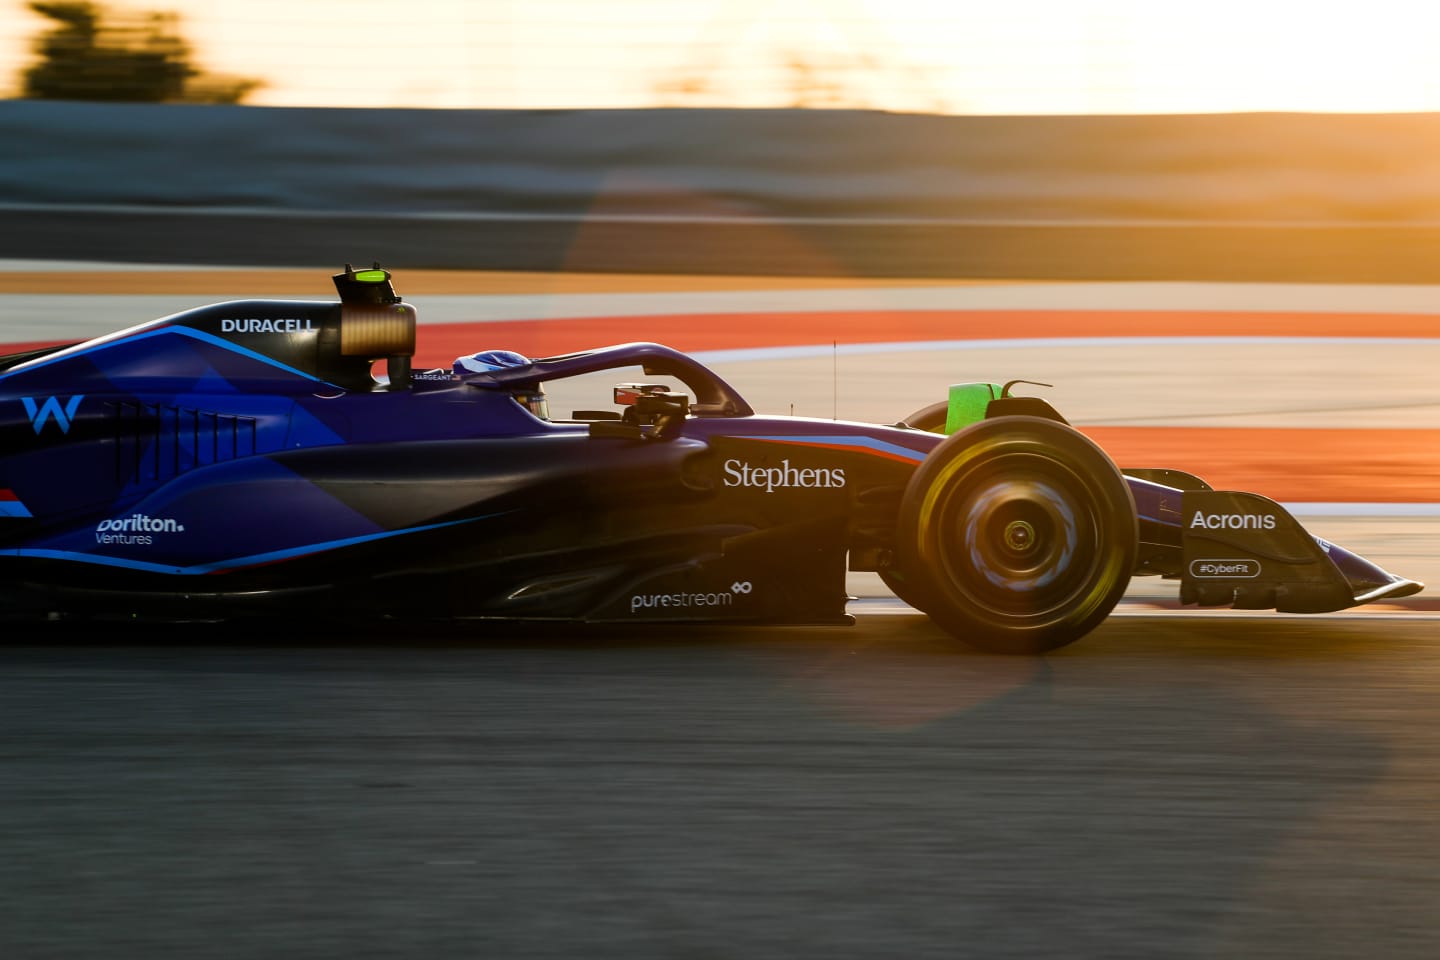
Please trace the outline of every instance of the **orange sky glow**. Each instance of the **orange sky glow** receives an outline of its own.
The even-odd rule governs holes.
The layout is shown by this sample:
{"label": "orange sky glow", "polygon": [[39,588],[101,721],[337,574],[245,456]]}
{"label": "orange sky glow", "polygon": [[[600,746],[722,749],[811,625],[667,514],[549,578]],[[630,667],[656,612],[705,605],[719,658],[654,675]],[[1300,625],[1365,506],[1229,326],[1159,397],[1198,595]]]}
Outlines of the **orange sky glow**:
{"label": "orange sky glow", "polygon": [[[1271,0],[1212,0],[1202,5],[1149,0],[1008,0],[1003,4],[962,0],[340,0],[123,0],[115,9],[176,11],[203,66],[214,71],[261,78],[266,85],[247,101],[256,105],[545,108],[684,106],[848,106],[903,111],[974,114],[1182,113],[1269,110],[1398,112],[1440,110],[1440,61],[1432,49],[1440,34],[1440,7],[1406,0],[1371,0],[1366,4],[1304,4]],[[46,24],[20,0],[0,0],[0,92],[16,95],[31,40]]]}

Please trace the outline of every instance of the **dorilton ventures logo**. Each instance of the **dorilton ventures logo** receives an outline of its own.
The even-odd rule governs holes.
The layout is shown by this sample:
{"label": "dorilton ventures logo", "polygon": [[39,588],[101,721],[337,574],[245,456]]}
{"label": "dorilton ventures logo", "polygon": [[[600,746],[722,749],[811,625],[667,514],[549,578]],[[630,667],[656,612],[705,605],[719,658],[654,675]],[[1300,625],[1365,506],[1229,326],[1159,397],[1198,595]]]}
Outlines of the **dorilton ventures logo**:
{"label": "dorilton ventures logo", "polygon": [[185,529],[184,525],[172,518],[159,518],[137,513],[128,517],[104,520],[95,528],[96,543],[106,544],[147,546],[153,544],[156,535],[183,533]]}
{"label": "dorilton ventures logo", "polygon": [[726,487],[739,487],[762,488],[769,494],[777,488],[843,488],[846,484],[844,468],[793,468],[788,459],[782,460],[779,467],[755,467],[736,459],[729,459],[724,464],[725,475],[723,482]]}
{"label": "dorilton ventures logo", "polygon": [[1278,518],[1272,514],[1207,514],[1197,510],[1189,524],[1190,529],[1229,530],[1275,530]]}
{"label": "dorilton ventures logo", "polygon": [[85,395],[73,395],[62,406],[60,397],[49,397],[38,403],[36,398],[26,397],[21,398],[35,433],[39,435],[50,420],[54,420],[63,434],[68,434],[76,412]]}

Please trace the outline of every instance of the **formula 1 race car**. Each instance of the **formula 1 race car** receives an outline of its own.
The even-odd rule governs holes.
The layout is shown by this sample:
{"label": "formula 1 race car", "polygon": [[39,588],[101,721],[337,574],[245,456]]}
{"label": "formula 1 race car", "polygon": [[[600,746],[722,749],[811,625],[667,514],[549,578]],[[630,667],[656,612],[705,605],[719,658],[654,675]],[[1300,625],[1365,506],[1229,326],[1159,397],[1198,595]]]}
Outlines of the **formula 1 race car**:
{"label": "formula 1 race car", "polygon": [[[0,599],[8,616],[116,616],[183,620],[269,615],[601,621],[846,622],[845,569],[877,571],[896,593],[966,644],[993,651],[1036,654],[1076,640],[1107,617],[1133,574],[1177,578],[1182,602],[1317,613],[1414,593],[1423,587],[1310,535],[1278,504],[1255,494],[1214,490],[1187,472],[1121,469],[1042,400],[1013,394],[1014,383],[953,385],[947,400],[891,425],[757,415],[730,385],[691,357],[655,343],[632,343],[536,360],[499,350],[459,358],[450,369],[412,371],[417,317],[378,266],[335,276],[340,302],[249,300],[203,306],[87,342],[0,357]],[[637,367],[640,379],[613,387],[614,407],[552,418],[543,385],[564,378]]]}

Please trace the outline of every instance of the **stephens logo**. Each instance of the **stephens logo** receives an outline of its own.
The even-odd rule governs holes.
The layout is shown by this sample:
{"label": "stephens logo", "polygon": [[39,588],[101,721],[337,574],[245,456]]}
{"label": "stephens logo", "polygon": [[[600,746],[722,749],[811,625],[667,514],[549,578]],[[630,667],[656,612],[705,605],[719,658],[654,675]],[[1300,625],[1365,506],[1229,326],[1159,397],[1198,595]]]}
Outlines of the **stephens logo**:
{"label": "stephens logo", "polygon": [[226,318],[221,320],[221,333],[257,334],[296,333],[311,332],[314,328],[310,318],[286,318],[272,319],[250,318]]}
{"label": "stephens logo", "polygon": [[1196,560],[1191,562],[1190,567],[1191,576],[1200,579],[1248,579],[1258,577],[1261,572],[1261,565],[1256,561],[1245,559],[1225,559],[1221,560]]}
{"label": "stephens logo", "polygon": [[793,468],[788,459],[782,460],[779,467],[757,468],[736,459],[729,459],[724,464],[725,477],[723,482],[726,487],[739,487],[762,488],[769,494],[777,488],[843,488],[846,484],[844,468]]}
{"label": "stephens logo", "polygon": [[96,543],[104,544],[148,546],[154,544],[155,536],[185,532],[185,526],[172,518],[156,518],[137,513],[125,518],[103,520],[95,529]]}
{"label": "stephens logo", "polygon": [[1205,514],[1197,509],[1189,524],[1189,529],[1230,530],[1274,530],[1277,525],[1276,515],[1242,514]]}

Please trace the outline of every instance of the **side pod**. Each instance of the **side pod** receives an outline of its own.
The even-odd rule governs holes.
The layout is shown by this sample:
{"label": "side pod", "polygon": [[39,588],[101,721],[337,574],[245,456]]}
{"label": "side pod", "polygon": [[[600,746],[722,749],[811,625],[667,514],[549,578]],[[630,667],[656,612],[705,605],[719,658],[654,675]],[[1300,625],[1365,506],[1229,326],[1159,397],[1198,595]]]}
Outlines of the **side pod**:
{"label": "side pod", "polygon": [[1256,494],[1231,491],[1185,491],[1182,500],[1182,571],[1180,596],[1182,603],[1299,613],[1320,613],[1343,609],[1382,598],[1406,596],[1418,592],[1423,585],[1390,574],[1358,556],[1309,534],[1280,504]]}

